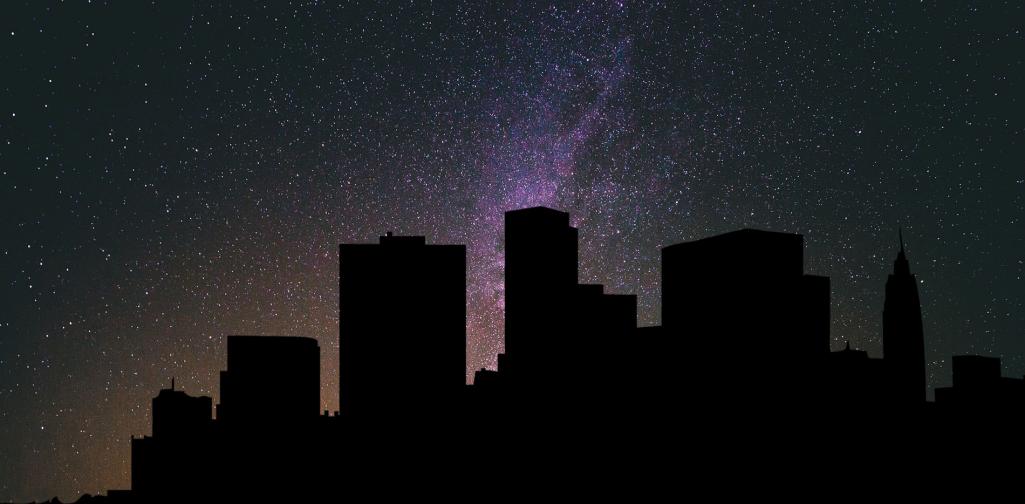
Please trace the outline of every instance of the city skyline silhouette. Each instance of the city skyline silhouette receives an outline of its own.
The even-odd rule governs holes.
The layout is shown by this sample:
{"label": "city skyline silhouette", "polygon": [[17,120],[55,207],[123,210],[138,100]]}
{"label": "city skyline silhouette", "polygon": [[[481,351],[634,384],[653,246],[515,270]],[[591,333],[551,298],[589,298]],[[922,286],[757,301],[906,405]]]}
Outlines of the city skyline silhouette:
{"label": "city skyline silhouette", "polygon": [[[956,426],[975,421],[1006,433],[1015,431],[1025,409],[1025,379],[1003,376],[999,358],[969,355],[952,356],[954,386],[938,389],[935,402],[926,400],[925,348],[918,288],[901,232],[893,270],[885,283],[882,319],[887,353],[878,360],[848,345],[836,352],[829,350],[830,277],[805,274],[803,235],[746,229],[663,247],[663,326],[637,326],[636,296],[606,293],[601,285],[578,283],[578,232],[567,213],[544,207],[505,211],[507,349],[495,370],[479,369],[471,385],[460,379],[458,364],[466,362],[466,246],[428,244],[425,237],[384,234],[377,244],[340,244],[339,296],[340,410],[322,412],[320,347],[316,339],[298,336],[228,335],[227,368],[221,372],[220,402],[177,389],[174,379],[152,399],[152,434],[131,438],[131,488],[83,497],[83,501],[137,502],[325,500],[365,491],[397,480],[431,487],[432,495],[444,495],[454,463],[437,459],[444,451],[475,444],[473,421],[487,420],[503,429],[510,455],[529,456],[557,441],[565,461],[624,477],[625,488],[639,475],[622,458],[640,453],[630,443],[637,437],[676,446],[675,432],[684,426],[727,441],[689,440],[691,451],[719,455],[725,446],[772,444],[767,433],[790,436],[789,447],[808,451],[825,431],[817,422],[831,414],[900,417],[900,422],[873,429],[883,440],[901,440],[923,451],[908,458],[926,464],[937,435],[955,455],[974,453]],[[481,486],[526,478],[518,492],[539,483],[512,459],[492,462],[493,475],[471,469]],[[607,446],[598,454],[584,448],[598,432]],[[899,425],[907,422],[931,424],[914,433]],[[754,411],[768,417],[737,422]],[[392,496],[415,495],[421,490],[398,490]]]}

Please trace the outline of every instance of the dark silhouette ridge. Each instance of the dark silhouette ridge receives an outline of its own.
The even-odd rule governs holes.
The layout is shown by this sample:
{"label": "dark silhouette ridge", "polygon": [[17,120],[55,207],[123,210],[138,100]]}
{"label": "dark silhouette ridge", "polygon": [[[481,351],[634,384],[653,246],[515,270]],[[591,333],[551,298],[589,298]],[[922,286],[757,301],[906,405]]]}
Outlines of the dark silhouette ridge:
{"label": "dark silhouette ridge", "polygon": [[902,236],[893,272],[886,282],[883,321],[884,359],[851,348],[830,352],[830,278],[805,273],[802,235],[747,229],[662,248],[662,326],[637,327],[637,297],[605,292],[604,286],[578,283],[578,234],[567,213],[540,207],[506,212],[506,352],[498,356],[498,369],[476,371],[473,385],[465,385],[466,251],[462,245],[428,245],[424,237],[383,236],[377,244],[341,244],[339,288],[340,411],[320,414],[320,349],[315,339],[272,336],[229,336],[227,369],[221,373],[221,403],[213,409],[210,397],[191,397],[173,385],[153,398],[152,436],[132,439],[132,489],[89,499],[116,502],[219,502],[328,501],[364,495],[418,499],[443,497],[656,499],[688,490],[717,490],[743,481],[746,493],[797,478],[808,491],[835,478],[836,471],[876,470],[880,485],[910,485],[904,474],[909,466],[954,481],[988,467],[987,445],[977,444],[966,426],[998,432],[1012,441],[1005,449],[1020,450],[1025,381],[1001,376],[998,358],[954,356],[954,386],[936,390],[936,402],[925,402],[924,338],[917,281],[911,271]]}

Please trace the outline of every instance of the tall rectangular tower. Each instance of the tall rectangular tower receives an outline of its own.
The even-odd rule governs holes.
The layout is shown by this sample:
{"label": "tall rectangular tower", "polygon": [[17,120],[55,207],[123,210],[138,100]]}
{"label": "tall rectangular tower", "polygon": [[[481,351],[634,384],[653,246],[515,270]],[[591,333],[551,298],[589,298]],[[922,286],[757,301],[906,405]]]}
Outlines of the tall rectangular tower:
{"label": "tall rectangular tower", "polygon": [[340,414],[358,419],[394,417],[411,414],[435,415],[453,411],[466,383],[466,248],[462,245],[426,245],[424,237],[393,235],[381,236],[379,244],[341,244],[340,250],[339,364]]}
{"label": "tall rectangular tower", "polygon": [[505,212],[505,357],[502,362],[512,367],[509,371],[518,375],[527,370],[540,373],[559,367],[561,363],[548,361],[560,353],[558,347],[568,345],[572,303],[575,296],[578,274],[578,230],[570,225],[568,213],[541,206]]}

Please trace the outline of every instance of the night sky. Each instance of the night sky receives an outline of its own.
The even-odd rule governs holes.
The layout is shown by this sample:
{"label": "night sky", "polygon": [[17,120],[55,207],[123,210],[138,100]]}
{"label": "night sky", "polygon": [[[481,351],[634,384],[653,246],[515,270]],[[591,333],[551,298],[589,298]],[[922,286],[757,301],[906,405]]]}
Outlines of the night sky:
{"label": "night sky", "polygon": [[[215,397],[228,333],[317,336],[323,349],[323,409],[337,409],[337,243],[374,241],[387,231],[468,245],[467,375],[494,364],[503,342],[502,212],[542,204],[571,212],[581,238],[581,281],[605,283],[612,293],[638,293],[641,325],[659,323],[659,247],[746,226],[805,234],[807,271],[833,278],[833,349],[847,342],[880,357],[883,288],[897,250],[897,228],[903,226],[910,262],[921,283],[930,386],[949,384],[949,355],[968,352],[1003,357],[1005,375],[1025,374],[1025,199],[1022,2],[840,2],[596,2],[578,6],[523,3],[452,2],[330,6],[328,2],[119,2],[5,2],[0,26],[0,501],[63,498],[128,486],[129,435],[149,434],[149,400],[175,376],[181,390]],[[837,433],[860,427],[835,417]],[[498,445],[483,438],[475,459]]]}

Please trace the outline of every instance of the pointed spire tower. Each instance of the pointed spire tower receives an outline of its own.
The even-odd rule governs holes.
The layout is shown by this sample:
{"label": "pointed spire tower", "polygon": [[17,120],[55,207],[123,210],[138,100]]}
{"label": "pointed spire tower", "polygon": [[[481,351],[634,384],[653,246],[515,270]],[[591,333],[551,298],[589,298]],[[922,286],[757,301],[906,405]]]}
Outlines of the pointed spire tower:
{"label": "pointed spire tower", "polygon": [[884,360],[889,371],[894,400],[900,404],[913,405],[926,402],[926,381],[924,339],[920,301],[915,274],[911,274],[905,251],[902,229],[899,229],[899,240],[900,248],[894,264],[894,272],[889,275],[886,285],[886,294],[883,315],[883,346]]}

